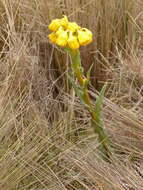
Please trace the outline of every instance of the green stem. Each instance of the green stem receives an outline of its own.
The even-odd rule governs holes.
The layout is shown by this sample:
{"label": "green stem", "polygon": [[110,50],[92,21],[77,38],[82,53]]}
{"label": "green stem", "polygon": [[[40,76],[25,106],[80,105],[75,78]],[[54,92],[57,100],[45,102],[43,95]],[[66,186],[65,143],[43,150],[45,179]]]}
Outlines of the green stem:
{"label": "green stem", "polygon": [[111,154],[111,152],[109,149],[109,143],[110,145],[109,139],[107,135],[104,130],[102,122],[101,123],[102,119],[100,116],[100,110],[97,112],[93,105],[88,92],[88,88],[86,84],[85,86],[84,80],[86,77],[84,76],[83,69],[81,63],[80,54],[79,50],[71,51],[73,50],[68,50],[68,52],[70,55],[72,61],[71,66],[73,73],[77,79],[80,87],[80,90],[82,90],[82,96],[80,97],[84,103],[88,110],[91,116],[91,121],[93,128],[94,126],[94,132],[99,135],[98,136],[99,142],[101,143],[100,148],[104,156],[104,158],[110,158]]}
{"label": "green stem", "polygon": [[72,61],[72,62],[71,66],[74,73],[77,78],[80,85],[83,86],[83,76],[81,63],[80,54],[79,50],[74,50],[76,51],[69,51]]}

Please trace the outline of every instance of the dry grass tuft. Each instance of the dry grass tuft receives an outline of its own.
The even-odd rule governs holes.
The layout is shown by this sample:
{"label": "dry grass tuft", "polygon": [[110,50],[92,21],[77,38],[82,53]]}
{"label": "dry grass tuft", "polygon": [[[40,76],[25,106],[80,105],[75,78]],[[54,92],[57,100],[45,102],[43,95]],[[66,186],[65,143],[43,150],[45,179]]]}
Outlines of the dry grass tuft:
{"label": "dry grass tuft", "polygon": [[[71,0],[67,1],[59,0],[43,0],[39,1],[29,0],[22,1],[18,0],[0,0],[0,103],[0,189],[5,190],[78,190],[143,190],[143,119],[142,115],[143,111],[142,54],[142,35],[143,27],[142,23],[143,17],[142,11],[143,5],[142,0],[115,0],[81,0]],[[47,37],[48,32],[47,27],[50,20],[56,17],[61,17],[62,13],[68,15],[69,19],[76,21],[92,30],[95,36],[94,42],[87,48],[81,49],[83,62],[86,70],[93,61],[95,64],[92,75],[94,87],[91,91],[91,95],[95,100],[97,93],[94,88],[99,89],[105,80],[109,83],[103,109],[104,119],[104,123],[113,144],[114,158],[110,164],[102,160],[97,149],[98,145],[97,138],[90,126],[88,114],[79,101],[77,97],[68,95],[69,88],[67,82],[67,70],[69,66],[69,60],[63,52],[49,44]]]}

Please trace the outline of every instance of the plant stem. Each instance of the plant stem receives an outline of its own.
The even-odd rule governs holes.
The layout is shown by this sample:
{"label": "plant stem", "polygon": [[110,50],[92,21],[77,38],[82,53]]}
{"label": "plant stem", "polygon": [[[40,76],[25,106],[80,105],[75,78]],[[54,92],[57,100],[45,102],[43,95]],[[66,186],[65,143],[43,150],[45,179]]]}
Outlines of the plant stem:
{"label": "plant stem", "polygon": [[[99,98],[97,103],[98,104],[94,106],[88,92],[88,84],[90,79],[88,79],[84,76],[83,69],[81,63],[80,54],[79,50],[75,50],[75,51],[68,50],[68,52],[70,55],[72,61],[71,66],[73,73],[78,82],[80,88],[76,87],[76,91],[82,91],[82,95],[79,96],[82,101],[88,110],[91,116],[91,125],[93,126],[94,130],[95,133],[98,134],[98,138],[100,145],[100,149],[102,153],[102,155],[106,160],[110,158],[111,156],[110,146],[110,142],[108,136],[105,131],[103,127],[103,120],[101,116],[101,109],[103,96],[101,93],[101,97],[99,94]],[[87,80],[87,84],[86,85],[85,80]],[[81,94],[81,93],[77,93],[80,94]]]}

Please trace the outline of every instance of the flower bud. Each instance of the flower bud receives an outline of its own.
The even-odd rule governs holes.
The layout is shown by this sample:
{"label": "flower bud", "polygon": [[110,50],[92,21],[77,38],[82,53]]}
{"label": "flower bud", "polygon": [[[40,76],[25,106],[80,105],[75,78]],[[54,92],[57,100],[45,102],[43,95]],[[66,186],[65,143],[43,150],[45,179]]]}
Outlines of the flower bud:
{"label": "flower bud", "polygon": [[51,31],[57,31],[60,26],[60,20],[58,19],[56,19],[52,21],[49,26],[48,26]]}
{"label": "flower bud", "polygon": [[78,30],[78,38],[80,45],[84,45],[83,46],[88,44],[92,42],[92,32],[89,30],[85,28],[80,29],[82,30]]}
{"label": "flower bud", "polygon": [[70,31],[75,32],[81,28],[76,22],[69,22],[68,27],[69,32]]}
{"label": "flower bud", "polygon": [[56,43],[57,37],[57,36],[54,32],[48,35],[48,36],[52,43]]}
{"label": "flower bud", "polygon": [[68,23],[68,19],[67,16],[64,16],[64,18],[60,19],[60,22],[61,26],[65,28],[66,29],[67,29],[69,21]]}
{"label": "flower bud", "polygon": [[79,48],[79,43],[77,37],[78,36],[73,35],[72,32],[69,34],[68,43],[69,48],[70,48],[74,50]]}
{"label": "flower bud", "polygon": [[56,33],[57,37],[56,44],[60,46],[64,46],[63,47],[67,45],[68,35],[67,31],[64,31],[61,27]]}

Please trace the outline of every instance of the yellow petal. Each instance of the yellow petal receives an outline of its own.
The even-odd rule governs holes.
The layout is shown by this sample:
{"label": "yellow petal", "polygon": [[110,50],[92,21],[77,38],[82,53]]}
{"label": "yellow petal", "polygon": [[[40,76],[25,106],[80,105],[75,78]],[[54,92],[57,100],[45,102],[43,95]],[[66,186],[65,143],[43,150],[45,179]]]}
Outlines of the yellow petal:
{"label": "yellow petal", "polygon": [[60,26],[60,19],[56,19],[52,21],[49,26],[48,26],[51,31],[57,31]]}
{"label": "yellow petal", "polygon": [[56,34],[57,36],[61,34],[65,31],[63,27],[61,25],[58,30],[57,29]]}
{"label": "yellow petal", "polygon": [[85,28],[82,28],[82,29],[78,31],[78,38],[80,45],[84,45],[83,46],[88,44],[92,42],[92,32],[89,30]]}
{"label": "yellow petal", "polygon": [[74,36],[71,32],[68,39],[68,44],[69,48],[73,49],[74,50],[79,48],[79,43],[77,38],[78,37]]}
{"label": "yellow petal", "polygon": [[63,47],[67,45],[68,35],[67,31],[62,30],[64,31],[60,30],[62,31],[57,31],[56,33],[57,37],[56,44],[60,46],[64,46]]}
{"label": "yellow petal", "polygon": [[73,32],[75,32],[80,29],[80,26],[75,22],[69,22],[68,26],[68,30],[69,30]]}
{"label": "yellow petal", "polygon": [[48,35],[48,36],[52,43],[56,43],[57,37],[57,36],[54,32]]}
{"label": "yellow petal", "polygon": [[64,16],[64,18],[60,19],[60,23],[62,27],[63,26],[66,30],[68,26],[68,20],[67,16]]}

